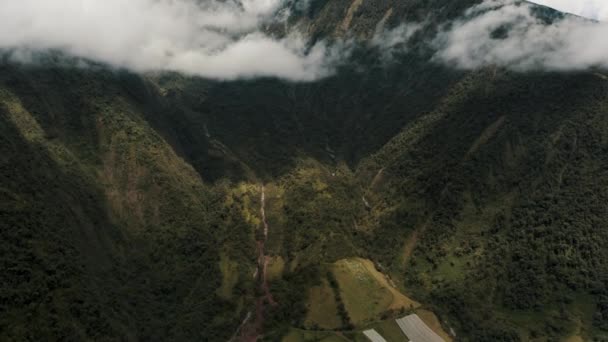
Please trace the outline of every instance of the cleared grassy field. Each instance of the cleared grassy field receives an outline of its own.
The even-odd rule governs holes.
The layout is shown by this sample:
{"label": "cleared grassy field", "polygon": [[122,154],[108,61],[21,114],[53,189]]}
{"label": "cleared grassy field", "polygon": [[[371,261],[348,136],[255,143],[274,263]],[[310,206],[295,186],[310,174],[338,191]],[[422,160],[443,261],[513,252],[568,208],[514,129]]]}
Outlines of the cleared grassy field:
{"label": "cleared grassy field", "polygon": [[267,277],[269,281],[280,278],[282,275],[285,268],[285,262],[283,258],[279,256],[274,256],[276,257],[270,257],[268,262],[267,269]]}
{"label": "cleared grassy field", "polygon": [[309,341],[328,342],[348,342],[349,340],[335,333],[331,332],[317,332],[307,331],[296,329],[291,329],[288,335],[285,336],[282,340],[282,342],[305,342]]}
{"label": "cleared grassy field", "polygon": [[332,270],[338,283],[343,301],[352,321],[356,325],[360,325],[371,322],[378,317],[381,313],[389,308],[393,300],[392,294],[386,287],[379,283],[375,277],[371,275],[364,263],[359,259],[345,259],[337,262],[333,265]]}
{"label": "cleared grassy field", "polygon": [[416,302],[405,295],[395,288],[387,276],[376,269],[373,263],[370,260],[360,259],[359,260],[370,274],[379,284],[385,288],[391,293],[392,297],[392,301],[388,309],[397,310],[402,308],[407,309],[413,309],[419,307],[420,303]]}
{"label": "cleared grassy field", "polygon": [[420,304],[412,300],[395,289],[384,275],[376,270],[372,262],[368,260],[357,258],[339,260],[332,266],[332,270],[338,283],[343,301],[352,321],[356,325],[362,325],[370,323],[377,320],[380,315],[388,310],[397,310],[403,308],[407,309],[419,307]]}
{"label": "cleared grassy field", "polygon": [[341,327],[341,321],[338,315],[334,293],[325,278],[320,286],[316,286],[310,289],[308,307],[308,313],[305,322],[305,326],[312,328],[314,325],[322,329],[327,329],[329,330]]}
{"label": "cleared grassy field", "polygon": [[237,284],[239,276],[238,271],[238,264],[228,258],[225,254],[221,254],[220,263],[220,270],[222,274],[222,284],[220,288],[218,288],[217,293],[219,296],[225,299],[230,299],[232,296],[232,292],[235,285]]}
{"label": "cleared grassy field", "polygon": [[380,333],[387,341],[394,342],[407,342],[409,341],[398,326],[394,319],[390,319],[376,324],[373,328]]}
{"label": "cleared grassy field", "polygon": [[[409,342],[393,318],[378,321],[386,311],[398,312],[402,309],[415,311],[430,329],[447,341],[451,341],[450,337],[443,329],[438,319],[432,312],[421,309],[421,304],[407,297],[394,287],[390,279],[376,269],[373,263],[369,260],[358,258],[351,258],[341,260],[328,266],[336,279],[342,300],[352,322],[358,330],[349,337],[355,341],[368,341],[362,331],[366,329],[374,329],[389,342]],[[332,330],[343,326],[338,311],[338,303],[328,279],[323,279],[321,285],[310,288],[308,303],[308,311],[305,323],[306,328],[316,330]],[[294,338],[312,338],[317,341],[321,338],[326,338],[325,334],[333,335],[333,332],[313,332],[294,329],[287,337],[295,341],[300,341]],[[342,341],[347,338],[335,335]]]}

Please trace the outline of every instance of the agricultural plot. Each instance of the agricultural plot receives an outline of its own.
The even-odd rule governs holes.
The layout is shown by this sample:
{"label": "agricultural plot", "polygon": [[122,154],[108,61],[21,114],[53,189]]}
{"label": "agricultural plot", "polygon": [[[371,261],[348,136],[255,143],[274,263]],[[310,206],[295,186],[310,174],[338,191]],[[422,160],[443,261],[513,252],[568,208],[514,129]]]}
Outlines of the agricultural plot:
{"label": "agricultural plot", "polygon": [[370,329],[374,329],[376,331],[385,339],[390,342],[409,342],[409,340],[403,333],[399,327],[394,319],[389,319],[384,321],[377,323],[370,327]]}
{"label": "agricultural plot", "polygon": [[312,328],[316,327],[329,330],[338,328],[342,325],[338,313],[334,293],[326,280],[323,280],[321,284],[310,289],[308,305],[308,312],[305,320],[305,324],[308,328]]}
{"label": "agricultural plot", "polygon": [[441,337],[444,341],[448,342],[452,342],[453,339],[442,326],[440,321],[434,313],[430,311],[422,309],[420,309],[415,312],[419,317],[427,326]]}
{"label": "agricultural plot", "polygon": [[438,335],[432,330],[422,321],[418,315],[414,314],[400,319],[395,320],[404,333],[411,341],[418,342],[445,342],[443,338]]}
{"label": "agricultural plot", "polygon": [[280,342],[305,342],[309,341],[328,342],[349,342],[349,340],[335,333],[331,332],[320,332],[308,331],[296,329],[291,329],[289,333]]}
{"label": "agricultural plot", "polygon": [[378,332],[372,329],[362,332],[371,342],[387,342]]}
{"label": "agricultural plot", "polygon": [[343,301],[352,321],[356,325],[360,325],[374,321],[384,312],[390,309],[397,310],[401,308],[417,308],[420,304],[412,300],[405,296],[392,286],[383,274],[375,270],[372,262],[368,260],[357,258],[339,260],[333,265],[332,271],[335,276],[339,286]]}

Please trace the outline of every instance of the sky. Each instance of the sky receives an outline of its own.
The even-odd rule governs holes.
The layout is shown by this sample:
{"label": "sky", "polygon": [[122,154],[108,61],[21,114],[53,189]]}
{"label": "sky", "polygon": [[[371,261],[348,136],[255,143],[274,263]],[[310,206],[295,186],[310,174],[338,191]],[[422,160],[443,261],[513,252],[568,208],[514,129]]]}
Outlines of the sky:
{"label": "sky", "polygon": [[562,11],[598,20],[608,20],[608,0],[533,0],[532,2],[555,8]]}

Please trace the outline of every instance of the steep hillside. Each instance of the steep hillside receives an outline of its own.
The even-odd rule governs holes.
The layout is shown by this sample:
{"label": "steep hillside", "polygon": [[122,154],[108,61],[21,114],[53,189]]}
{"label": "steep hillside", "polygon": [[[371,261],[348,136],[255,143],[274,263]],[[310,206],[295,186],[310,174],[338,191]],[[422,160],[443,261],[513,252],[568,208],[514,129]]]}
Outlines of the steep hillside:
{"label": "steep hillside", "polygon": [[542,336],[563,336],[580,332],[586,341],[605,324],[601,307],[606,291],[606,250],[602,247],[608,237],[602,223],[606,214],[603,197],[603,151],[605,147],[606,83],[599,75],[547,74],[525,75],[489,70],[466,78],[436,111],[411,124],[373,157],[363,163],[359,171],[369,179],[376,178],[367,195],[376,218],[370,238],[376,251],[398,237],[404,237],[401,248],[385,249],[378,256],[382,263],[400,275],[405,287],[414,291],[418,299],[432,302],[449,317],[455,317],[458,330],[475,340],[520,339],[526,340]]}
{"label": "steep hillside", "polygon": [[[608,86],[606,71],[517,73],[493,66],[466,72],[430,61],[433,52],[426,42],[445,24],[479,1],[368,1],[313,0],[305,11],[295,11],[285,27],[268,27],[277,37],[297,29],[318,40],[353,39],[352,56],[334,75],[315,82],[293,83],[269,78],[221,82],[170,74],[136,74],[92,64],[85,68],[66,66],[63,57],[34,65],[0,63],[0,222],[2,275],[0,285],[0,340],[216,341],[261,339],[270,341],[363,340],[362,330],[372,327],[389,336],[400,335],[393,319],[414,311],[442,337],[465,341],[549,341],[567,339],[608,340],[608,249],[607,212]],[[405,23],[424,23],[388,64],[381,48],[368,44],[382,27],[395,28]],[[562,14],[542,8],[538,13],[549,22]]]}
{"label": "steep hillside", "polygon": [[[4,65],[0,89],[2,121],[2,209],[3,259],[3,295],[2,339],[15,340],[47,338],[52,340],[115,339],[122,337],[149,340],[171,338],[188,340],[211,333],[224,337],[240,317],[234,315],[234,307],[218,296],[208,295],[222,284],[219,266],[222,239],[228,235],[238,237],[238,233],[224,229],[249,226],[222,204],[224,195],[204,185],[199,174],[173,151],[172,147],[150,126],[142,112],[148,105],[162,111],[162,102],[148,103],[149,98],[138,98],[120,73],[56,68],[24,68]],[[241,251],[240,256],[245,266],[254,256]],[[225,312],[226,320],[212,320]],[[202,325],[207,331],[202,335],[198,330]],[[234,218],[236,222],[229,225],[223,223]],[[247,235],[243,240],[253,244]]]}

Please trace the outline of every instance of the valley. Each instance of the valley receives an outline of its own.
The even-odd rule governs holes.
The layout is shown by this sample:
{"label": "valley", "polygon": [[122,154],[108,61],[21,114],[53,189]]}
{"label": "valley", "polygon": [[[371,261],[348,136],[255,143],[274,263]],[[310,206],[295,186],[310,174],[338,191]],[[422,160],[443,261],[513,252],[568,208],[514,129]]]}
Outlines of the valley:
{"label": "valley", "polygon": [[[422,326],[415,316],[445,341],[608,341],[608,87],[603,70],[514,70],[496,65],[463,70],[437,61],[432,40],[466,16],[467,9],[482,1],[410,0],[313,0],[306,8],[293,7],[281,25],[265,25],[264,30],[280,40],[296,29],[317,42],[352,41],[347,61],[337,66],[334,73],[313,81],[290,81],[274,77],[248,77],[231,80],[208,79],[171,72],[137,72],[97,63],[81,63],[58,52],[43,54],[37,63],[17,63],[9,57],[0,58],[0,296],[0,340],[5,341],[367,341],[364,332],[372,329],[388,341],[407,341],[396,320],[411,316],[407,324]],[[403,30],[407,23],[416,23],[417,31],[388,58],[384,51],[372,44],[380,29]],[[548,26],[565,15],[535,6],[531,12]]]}

